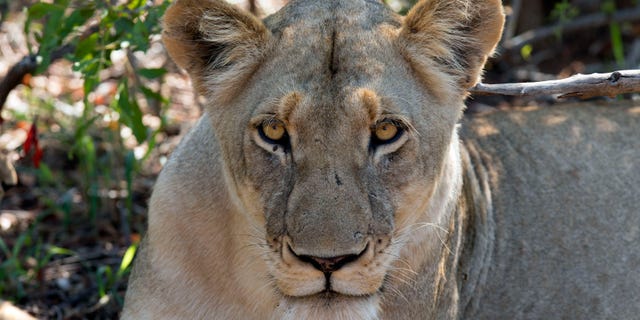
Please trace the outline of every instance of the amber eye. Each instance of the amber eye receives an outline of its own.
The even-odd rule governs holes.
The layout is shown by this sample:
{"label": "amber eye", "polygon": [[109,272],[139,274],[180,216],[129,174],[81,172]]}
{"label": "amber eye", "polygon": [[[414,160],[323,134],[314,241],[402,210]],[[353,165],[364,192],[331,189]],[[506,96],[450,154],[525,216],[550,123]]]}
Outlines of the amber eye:
{"label": "amber eye", "polygon": [[277,141],[281,139],[285,136],[286,132],[285,128],[283,123],[276,121],[269,121],[262,124],[262,131],[265,137],[273,141]]}
{"label": "amber eye", "polygon": [[378,142],[382,143],[386,143],[390,142],[399,135],[400,130],[398,126],[392,122],[388,121],[384,121],[379,123],[375,126],[374,131],[375,138]]}
{"label": "amber eye", "polygon": [[271,118],[264,121],[257,125],[257,130],[261,139],[269,145],[269,148],[275,152],[281,147],[285,152],[290,149],[289,136],[285,127],[284,123],[279,120]]}

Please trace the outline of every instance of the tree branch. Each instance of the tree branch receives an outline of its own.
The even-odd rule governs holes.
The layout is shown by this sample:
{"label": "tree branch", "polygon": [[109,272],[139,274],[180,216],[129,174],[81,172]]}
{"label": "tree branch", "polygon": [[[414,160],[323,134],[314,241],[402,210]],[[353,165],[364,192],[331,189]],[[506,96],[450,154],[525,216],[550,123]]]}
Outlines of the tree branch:
{"label": "tree branch", "polygon": [[[13,89],[23,82],[22,80],[26,74],[32,74],[36,71],[38,63],[37,62],[36,55],[28,55],[23,57],[20,61],[12,66],[0,83],[0,112],[1,112],[8,96]],[[51,56],[51,63],[62,58],[66,55],[75,51],[75,45],[67,43],[52,51]],[[79,39],[84,39],[99,30],[99,26],[96,24],[90,26],[80,35]]]}
{"label": "tree branch", "polygon": [[[17,86],[22,83],[22,80],[25,75],[34,73],[38,65],[35,54],[23,57],[19,62],[12,66],[0,83],[0,111],[1,111],[10,92]],[[63,57],[67,54],[73,52],[74,47],[70,45],[65,45],[53,51],[51,58],[51,63]]]}
{"label": "tree branch", "polygon": [[586,29],[589,28],[602,26],[614,21],[622,23],[623,22],[640,20],[640,6],[632,9],[627,9],[618,11],[612,14],[601,12],[583,16],[576,19],[568,23],[558,24],[525,32],[517,36],[507,40],[503,43],[503,47],[506,51],[517,50],[526,44],[534,42],[553,36],[559,31],[564,34]]}
{"label": "tree branch", "polygon": [[521,83],[487,84],[479,83],[469,90],[470,93],[480,95],[499,95],[522,96],[545,95],[552,95],[559,94],[558,98],[577,97],[584,99],[599,96],[604,96],[613,97],[617,95],[627,93],[640,92],[640,70],[621,70],[610,73],[596,73],[587,75],[579,74],[564,79],[535,82]]}

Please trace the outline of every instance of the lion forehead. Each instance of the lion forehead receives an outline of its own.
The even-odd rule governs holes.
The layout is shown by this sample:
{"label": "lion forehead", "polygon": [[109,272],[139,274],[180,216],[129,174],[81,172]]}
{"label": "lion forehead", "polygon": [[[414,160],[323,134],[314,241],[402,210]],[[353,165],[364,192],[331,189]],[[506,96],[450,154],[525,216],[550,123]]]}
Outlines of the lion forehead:
{"label": "lion forehead", "polygon": [[336,87],[360,86],[381,76],[390,59],[400,59],[400,55],[396,52],[392,41],[400,27],[400,18],[379,3],[366,1],[340,2],[319,1],[305,3],[298,6],[286,7],[282,11],[267,18],[264,22],[273,35],[270,53],[266,54],[266,61],[261,67],[266,78],[275,74],[280,75],[278,83],[286,85],[302,85],[308,88],[318,88],[326,91],[328,82]]}

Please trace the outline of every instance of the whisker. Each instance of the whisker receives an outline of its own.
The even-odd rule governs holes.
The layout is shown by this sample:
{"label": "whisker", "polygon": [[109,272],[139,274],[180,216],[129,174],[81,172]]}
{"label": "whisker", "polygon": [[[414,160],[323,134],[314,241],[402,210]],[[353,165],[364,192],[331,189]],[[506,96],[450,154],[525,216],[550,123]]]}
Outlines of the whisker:
{"label": "whisker", "polygon": [[422,230],[426,228],[432,228],[440,232],[436,232],[435,234],[445,249],[450,253],[453,253],[449,247],[446,242],[442,237],[440,233],[441,231],[448,235],[450,231],[441,226],[434,223],[422,222],[420,223],[416,223],[405,227],[397,231],[398,235],[394,238],[403,244],[407,241],[404,239],[409,239],[412,233],[418,231]]}
{"label": "whisker", "polygon": [[429,223],[426,222],[422,223],[417,223],[413,225],[417,227],[417,229],[420,229],[430,227],[434,228],[447,234],[449,233],[449,231],[443,227],[434,223]]}
{"label": "whisker", "polygon": [[398,255],[393,253],[387,252],[383,252],[382,254],[388,255],[394,258],[394,262],[396,261],[406,266],[406,268],[394,267],[394,268],[398,269],[402,269],[407,271],[415,275],[419,274],[415,271],[413,269],[410,263],[406,261],[407,260],[402,258]]}
{"label": "whisker", "polygon": [[389,290],[389,291],[392,295],[402,299],[403,300],[408,304],[410,304],[409,300],[408,299],[403,292],[391,284],[389,283],[387,283],[388,285],[384,287],[385,289]]}
{"label": "whisker", "polygon": [[394,279],[399,282],[404,284],[410,287],[412,287],[418,282],[415,279],[399,272],[393,272],[398,270],[390,270],[388,274],[387,275],[390,279]]}

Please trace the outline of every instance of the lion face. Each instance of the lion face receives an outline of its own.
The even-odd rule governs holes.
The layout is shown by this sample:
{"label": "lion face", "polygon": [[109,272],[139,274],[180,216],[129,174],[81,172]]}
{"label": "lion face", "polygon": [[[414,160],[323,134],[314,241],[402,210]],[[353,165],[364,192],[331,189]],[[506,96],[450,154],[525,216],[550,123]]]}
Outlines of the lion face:
{"label": "lion face", "polygon": [[[411,166],[419,161],[415,150],[420,144],[412,125],[405,115],[382,105],[381,100],[373,90],[357,87],[338,94],[348,97],[323,97],[321,92],[310,92],[301,88],[274,99],[275,104],[256,109],[244,137],[244,154],[249,160],[242,190],[248,194],[244,199],[260,199],[253,214],[266,220],[266,240],[270,249],[266,256],[279,289],[287,296],[300,297],[329,293],[359,296],[374,294],[380,287],[395,252],[390,247],[394,229],[396,213],[403,203],[403,187],[415,184],[431,172],[415,172]],[[428,195],[430,186],[425,186],[424,193]],[[323,116],[317,116],[319,110],[324,109]]]}
{"label": "lion face", "polygon": [[403,19],[376,1],[296,1],[262,22],[220,1],[207,2],[183,0],[176,3],[166,14],[164,40],[171,55],[177,63],[189,71],[197,89],[209,99],[208,112],[225,161],[227,186],[251,222],[248,244],[262,249],[255,259],[265,264],[275,292],[290,304],[326,306],[326,302],[373,305],[410,254],[409,243],[419,243],[412,232],[424,225],[441,226],[456,190],[445,171],[457,146],[455,124],[460,116],[466,87],[474,83],[485,60],[499,38],[502,22],[500,1],[422,1]]}
{"label": "lion face", "polygon": [[[371,32],[341,16],[333,17],[340,26],[309,25],[309,21],[281,26],[268,26],[277,30],[280,40],[245,89],[244,96],[262,96],[254,100],[242,139],[243,174],[235,177],[246,206],[257,219],[264,219],[266,251],[264,255],[279,291],[285,296],[302,298],[306,297],[367,296],[376,294],[383,284],[386,276],[401,247],[396,232],[411,223],[413,213],[425,210],[450,141],[457,115],[415,84],[410,68],[392,38],[380,37],[383,32],[392,33],[399,25],[396,17],[387,13],[387,20],[371,26]],[[216,122],[230,123],[223,112],[214,116]],[[420,123],[438,123],[428,128]],[[395,68],[384,68],[391,60]],[[355,40],[350,34],[359,34]]]}

